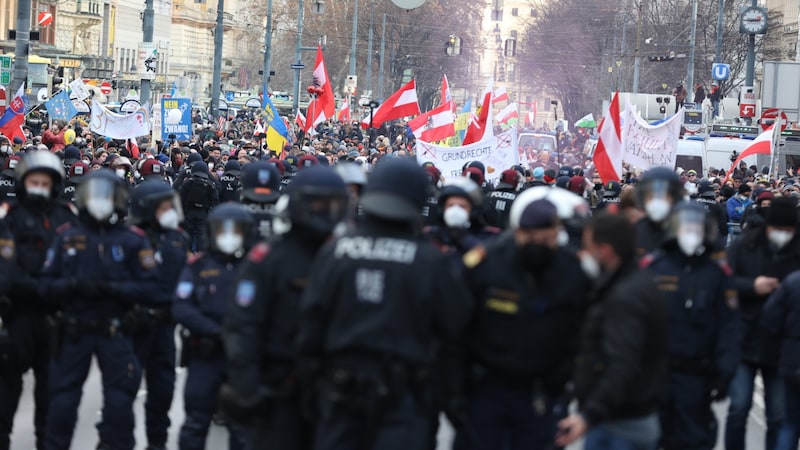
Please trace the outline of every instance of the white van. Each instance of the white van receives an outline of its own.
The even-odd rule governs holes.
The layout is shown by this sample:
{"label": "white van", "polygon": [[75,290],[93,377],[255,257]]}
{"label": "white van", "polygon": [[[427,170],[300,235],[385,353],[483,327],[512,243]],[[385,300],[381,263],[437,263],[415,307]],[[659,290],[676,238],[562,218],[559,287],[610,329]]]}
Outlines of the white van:
{"label": "white van", "polygon": [[705,140],[703,137],[690,137],[679,140],[677,145],[675,169],[681,167],[684,171],[695,170],[699,177],[704,177],[707,167],[706,163]]}
{"label": "white van", "polygon": [[[738,155],[746,148],[753,143],[753,140],[747,139],[723,137],[709,137],[706,142],[706,159],[707,167],[713,167],[716,169],[730,170],[733,163],[731,158],[735,150]],[[770,155],[753,155],[743,159],[748,166],[755,165],[760,168],[769,164],[770,160]]]}

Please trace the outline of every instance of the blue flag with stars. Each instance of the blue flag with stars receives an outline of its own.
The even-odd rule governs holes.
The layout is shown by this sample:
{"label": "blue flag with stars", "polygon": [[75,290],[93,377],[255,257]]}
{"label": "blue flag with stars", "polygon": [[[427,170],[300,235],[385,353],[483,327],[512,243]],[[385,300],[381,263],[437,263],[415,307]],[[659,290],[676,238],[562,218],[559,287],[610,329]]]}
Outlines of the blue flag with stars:
{"label": "blue flag with stars", "polygon": [[70,99],[66,91],[62,90],[57,94],[53,96],[44,103],[51,119],[61,119],[68,121],[78,114],[77,110]]}

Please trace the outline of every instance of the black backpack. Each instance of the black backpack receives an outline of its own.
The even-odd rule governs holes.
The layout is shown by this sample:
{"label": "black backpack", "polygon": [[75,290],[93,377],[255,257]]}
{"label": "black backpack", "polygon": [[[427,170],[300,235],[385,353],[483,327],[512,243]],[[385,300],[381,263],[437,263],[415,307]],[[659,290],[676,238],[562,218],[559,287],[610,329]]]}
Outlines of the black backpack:
{"label": "black backpack", "polygon": [[212,205],[211,205],[214,188],[210,179],[198,176],[192,176],[182,187],[185,191],[185,207],[196,210],[209,211]]}

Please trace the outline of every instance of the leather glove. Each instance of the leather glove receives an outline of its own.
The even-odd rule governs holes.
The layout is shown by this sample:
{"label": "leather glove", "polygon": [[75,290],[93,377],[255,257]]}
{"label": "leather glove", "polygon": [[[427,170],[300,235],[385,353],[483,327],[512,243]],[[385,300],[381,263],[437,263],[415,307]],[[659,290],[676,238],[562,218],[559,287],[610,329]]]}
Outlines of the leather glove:
{"label": "leather glove", "polygon": [[244,397],[238,394],[227,382],[220,387],[219,404],[223,412],[232,420],[238,423],[246,425],[253,422],[256,418],[264,416],[268,405],[268,398],[265,392],[260,389],[255,395]]}
{"label": "leather glove", "polygon": [[729,383],[726,379],[718,378],[711,383],[710,399],[715,402],[723,401],[727,398],[728,394],[728,389]]}

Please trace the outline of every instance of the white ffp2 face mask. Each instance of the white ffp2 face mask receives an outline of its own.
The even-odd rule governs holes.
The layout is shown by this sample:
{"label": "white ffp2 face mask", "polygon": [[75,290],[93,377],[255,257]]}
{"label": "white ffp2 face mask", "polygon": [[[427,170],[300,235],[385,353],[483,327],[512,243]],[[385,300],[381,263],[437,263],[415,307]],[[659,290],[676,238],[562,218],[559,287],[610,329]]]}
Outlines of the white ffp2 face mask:
{"label": "white ffp2 face mask", "polygon": [[451,228],[467,228],[469,225],[469,213],[463,207],[456,205],[447,208],[444,213],[443,218],[446,225]]}
{"label": "white ffp2 face mask", "polygon": [[789,231],[779,230],[770,230],[767,236],[769,241],[773,244],[778,248],[782,248],[786,245],[793,239],[794,233]]}
{"label": "white ffp2 face mask", "polygon": [[165,229],[176,230],[179,226],[180,218],[178,212],[174,209],[169,209],[161,214],[158,218],[158,222],[161,227]]}
{"label": "white ffp2 face mask", "polygon": [[687,256],[692,256],[696,254],[702,245],[704,238],[701,234],[695,233],[679,233],[677,237],[677,242],[679,247],[683,253]]}
{"label": "white ffp2 face mask", "polygon": [[559,230],[557,237],[557,242],[559,246],[560,247],[564,247],[568,245],[570,240],[569,235],[566,230],[565,231],[563,228]]}
{"label": "white ffp2 face mask", "polygon": [[215,243],[218,250],[222,253],[227,255],[231,255],[241,249],[244,241],[243,236],[237,233],[231,232],[223,232],[216,236]]}
{"label": "white ffp2 face mask", "polygon": [[127,171],[124,169],[116,169],[115,172],[117,176],[124,179],[126,175]]}
{"label": "white ffp2 face mask", "polygon": [[600,276],[602,272],[601,267],[598,261],[591,255],[588,253],[584,252],[580,254],[580,265],[585,274],[592,280],[596,279]]}
{"label": "white ffp2 face mask", "polygon": [[87,201],[86,209],[90,216],[99,221],[103,221],[109,219],[114,212],[114,205],[112,200],[107,198],[94,198]]}
{"label": "white ffp2 face mask", "polygon": [[40,186],[34,186],[26,188],[26,193],[31,197],[38,197],[48,199],[50,198],[51,190]]}
{"label": "white ffp2 face mask", "polygon": [[649,219],[655,222],[661,222],[666,219],[670,212],[671,206],[669,202],[665,199],[657,198],[649,201],[645,203],[645,212]]}

